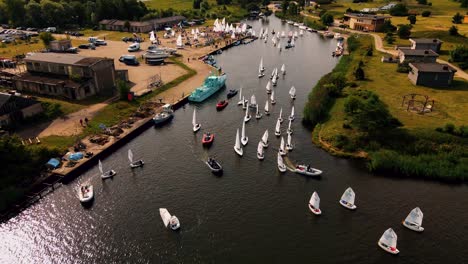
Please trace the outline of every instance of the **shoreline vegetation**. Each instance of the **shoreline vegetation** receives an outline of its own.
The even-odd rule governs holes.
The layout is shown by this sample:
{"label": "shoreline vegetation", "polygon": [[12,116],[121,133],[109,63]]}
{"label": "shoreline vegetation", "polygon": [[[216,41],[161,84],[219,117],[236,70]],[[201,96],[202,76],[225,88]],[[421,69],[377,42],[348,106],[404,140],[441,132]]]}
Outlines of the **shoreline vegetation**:
{"label": "shoreline vegetation", "polygon": [[[463,111],[467,106],[461,102],[457,108],[453,105],[458,96],[466,96],[468,81],[456,80],[453,87],[446,89],[437,89],[425,87],[417,87],[411,84],[404,73],[397,73],[395,64],[384,64],[379,61],[383,54],[374,49],[372,36],[352,35],[347,38],[350,55],[342,57],[334,69],[320,79],[310,93],[304,109],[303,123],[313,129],[312,142],[334,155],[347,158],[360,158],[366,160],[368,171],[379,172],[399,177],[413,177],[452,182],[460,182],[468,180],[468,128],[463,125],[468,123],[465,117],[456,116],[458,111]],[[401,97],[414,91],[425,93],[436,99],[435,112],[422,114],[405,110],[407,106],[401,107]]]}

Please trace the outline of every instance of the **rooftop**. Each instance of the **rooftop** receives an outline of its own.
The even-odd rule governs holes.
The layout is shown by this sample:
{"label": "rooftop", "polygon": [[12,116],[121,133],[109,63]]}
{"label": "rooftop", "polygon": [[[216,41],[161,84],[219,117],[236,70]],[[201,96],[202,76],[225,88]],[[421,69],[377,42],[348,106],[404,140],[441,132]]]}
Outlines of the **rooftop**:
{"label": "rooftop", "polygon": [[437,57],[440,55],[430,49],[425,50],[419,49],[403,48],[399,48],[400,51],[406,56],[430,56]]}
{"label": "rooftop", "polygon": [[155,24],[162,24],[170,22],[179,21],[187,20],[186,19],[186,17],[182,16],[172,16],[170,17],[155,19],[149,21]]}
{"label": "rooftop", "polygon": [[76,65],[83,66],[90,66],[100,61],[105,60],[105,58],[93,57],[86,57],[78,55],[71,54],[53,53],[34,53],[28,56],[24,60],[27,62],[45,62],[56,63]]}
{"label": "rooftop", "polygon": [[416,39],[411,38],[409,39],[411,42],[424,44],[437,43],[443,43],[440,39],[424,38],[414,38]]}
{"label": "rooftop", "polygon": [[6,93],[0,93],[0,116],[3,115],[8,114],[35,104],[38,103],[36,100],[30,98],[26,98],[21,96],[17,96]]}
{"label": "rooftop", "polygon": [[371,14],[353,13],[346,13],[344,14],[346,17],[357,18],[362,18],[375,20],[391,18],[391,16],[385,15],[377,15]]}
{"label": "rooftop", "polygon": [[409,63],[409,65],[415,68],[420,72],[432,72],[436,73],[451,72],[456,72],[456,70],[448,65],[447,64],[431,63]]}

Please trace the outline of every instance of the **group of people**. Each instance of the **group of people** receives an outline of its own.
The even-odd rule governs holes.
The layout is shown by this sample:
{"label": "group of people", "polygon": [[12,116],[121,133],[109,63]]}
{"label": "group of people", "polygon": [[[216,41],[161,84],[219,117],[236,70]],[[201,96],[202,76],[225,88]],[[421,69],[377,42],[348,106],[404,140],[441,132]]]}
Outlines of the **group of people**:
{"label": "group of people", "polygon": [[[84,120],[85,126],[89,126],[88,125],[89,120],[86,116]],[[80,119],[80,125],[83,126],[83,119]]]}

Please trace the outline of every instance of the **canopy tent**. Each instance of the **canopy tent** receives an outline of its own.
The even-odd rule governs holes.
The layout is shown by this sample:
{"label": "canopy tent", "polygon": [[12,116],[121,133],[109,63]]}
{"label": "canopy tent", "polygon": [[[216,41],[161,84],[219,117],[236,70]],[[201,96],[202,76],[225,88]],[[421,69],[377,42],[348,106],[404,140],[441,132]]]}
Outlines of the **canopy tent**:
{"label": "canopy tent", "polygon": [[83,158],[83,153],[79,152],[75,152],[77,153],[73,153],[68,156],[68,159],[74,161],[75,161],[79,160]]}
{"label": "canopy tent", "polygon": [[59,160],[55,158],[51,158],[46,164],[47,167],[51,169],[56,169],[58,166],[59,168],[60,162]]}

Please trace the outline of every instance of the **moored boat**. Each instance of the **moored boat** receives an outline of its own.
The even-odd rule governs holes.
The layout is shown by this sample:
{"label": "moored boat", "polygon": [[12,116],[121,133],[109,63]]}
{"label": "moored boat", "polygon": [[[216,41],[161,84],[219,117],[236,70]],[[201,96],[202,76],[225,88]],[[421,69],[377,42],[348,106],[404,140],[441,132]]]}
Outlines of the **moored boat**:
{"label": "moored boat", "polygon": [[387,252],[395,255],[399,253],[399,251],[397,248],[397,236],[393,229],[389,228],[384,232],[382,236],[377,243],[379,247],[380,247]]}
{"label": "moored boat", "polygon": [[166,104],[162,107],[162,111],[154,116],[153,119],[154,125],[157,126],[161,125],[172,120],[173,116],[173,112],[172,107],[170,104]]}
{"label": "moored boat", "polygon": [[203,84],[194,91],[192,92],[188,98],[189,101],[194,102],[201,102],[207,99],[208,98],[220,89],[225,86],[226,78],[227,80],[227,74],[215,75],[212,74],[206,78]]}
{"label": "moored boat", "polygon": [[321,215],[322,211],[320,209],[320,199],[316,191],[312,195],[310,200],[309,201],[308,208],[309,206],[310,211],[316,215]]}
{"label": "moored boat", "polygon": [[358,207],[354,204],[355,202],[355,194],[351,187],[348,187],[343,194],[339,202],[341,203],[339,204],[346,208],[352,210],[354,210]]}
{"label": "moored boat", "polygon": [[421,232],[425,230],[424,229],[422,226],[423,216],[423,214],[419,207],[417,207],[412,210],[402,223],[403,225],[409,229],[417,232]]}
{"label": "moored boat", "polygon": [[91,201],[94,197],[93,186],[89,184],[82,184],[81,186],[80,184],[80,189],[78,193],[79,199],[81,203],[86,203]]}

